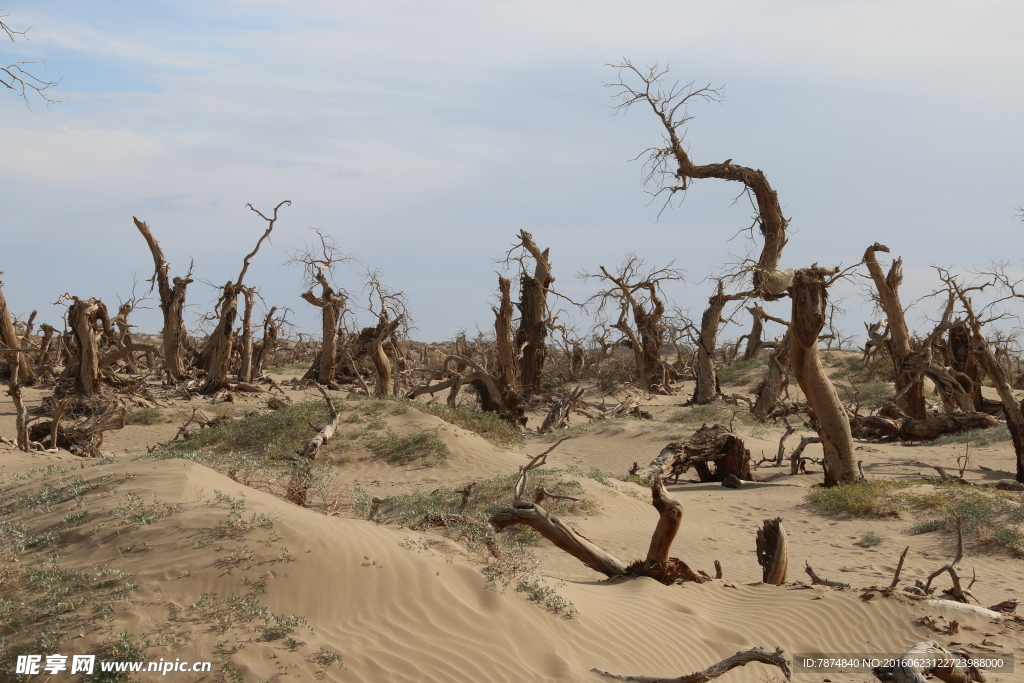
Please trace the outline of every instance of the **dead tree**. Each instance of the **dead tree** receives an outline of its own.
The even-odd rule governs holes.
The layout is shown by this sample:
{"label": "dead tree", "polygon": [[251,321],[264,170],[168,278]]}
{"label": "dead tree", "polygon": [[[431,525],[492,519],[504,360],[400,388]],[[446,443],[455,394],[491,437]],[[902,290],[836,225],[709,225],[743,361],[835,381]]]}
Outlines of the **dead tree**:
{"label": "dead tree", "polygon": [[763,420],[769,417],[778,405],[784,394],[788,395],[789,375],[791,368],[790,356],[791,350],[791,334],[788,329],[782,339],[776,346],[769,358],[768,368],[764,378],[757,389],[757,396],[752,411],[756,418]]}
{"label": "dead tree", "polygon": [[[890,253],[888,247],[876,243],[865,250],[864,259],[875,286],[879,304],[887,316],[889,338],[887,346],[894,368],[895,382],[897,391],[902,393],[898,406],[911,417],[921,420],[927,418],[924,398],[922,377],[904,366],[906,361],[913,351],[909,332],[897,289],[903,278],[902,269],[902,259],[898,258],[892,262],[888,274],[884,274],[876,256],[876,252]],[[906,391],[900,392],[906,386]]]}
{"label": "dead tree", "polygon": [[647,557],[627,565],[575,532],[557,517],[544,509],[539,504],[522,501],[522,495],[526,488],[526,479],[529,469],[537,464],[542,454],[528,466],[521,467],[519,480],[516,485],[516,499],[512,507],[496,512],[489,521],[497,532],[516,524],[524,524],[531,527],[558,547],[572,555],[592,569],[609,577],[620,576],[649,576],[669,585],[683,581],[704,582],[708,577],[694,572],[680,559],[669,557],[670,548],[680,526],[683,514],[682,505],[667,492],[659,477],[652,486],[652,503],[659,514],[659,521],[653,534]]}
{"label": "dead tree", "polygon": [[1000,396],[1006,417],[1006,424],[1013,442],[1017,462],[1016,481],[1024,483],[1024,416],[1005,372],[992,350],[982,331],[983,323],[974,311],[971,300],[967,295],[970,291],[985,287],[964,287],[951,274],[939,268],[940,276],[964,307],[972,337],[971,350],[980,366],[992,381]]}
{"label": "dead tree", "polygon": [[[634,254],[630,254],[614,275],[600,265],[601,275],[584,274],[583,277],[605,280],[613,285],[595,295],[589,301],[597,302],[599,311],[613,302],[618,306],[618,318],[611,326],[625,336],[622,345],[628,346],[633,352],[640,386],[653,393],[672,394],[666,370],[666,365],[661,356],[665,341],[665,329],[663,318],[666,309],[662,298],[661,287],[663,282],[682,279],[683,274],[681,270],[673,268],[671,263],[665,267],[644,272],[645,263]],[[632,327],[629,321],[631,315],[633,320]]]}
{"label": "dead tree", "polygon": [[407,336],[409,318],[406,298],[404,293],[393,290],[381,283],[379,271],[369,271],[367,277],[365,287],[369,294],[368,310],[377,317],[377,326],[373,328],[368,351],[376,373],[376,383],[375,392],[377,396],[390,396],[395,394],[392,361],[384,345],[389,343],[395,359],[404,361],[399,339]]}
{"label": "dead tree", "polygon": [[241,291],[244,302],[242,329],[240,361],[238,376],[239,380],[247,383],[252,381],[253,375],[253,335],[252,312],[255,301],[256,289],[252,287],[242,287]]}
{"label": "dead tree", "polygon": [[71,296],[72,301],[67,314],[68,324],[72,330],[77,349],[73,370],[76,393],[82,396],[92,396],[101,392],[102,384],[100,372],[101,364],[101,338],[105,333],[109,338],[114,336],[106,307],[100,300],[93,298],[84,300]]}
{"label": "dead tree", "polygon": [[516,304],[520,314],[519,326],[515,334],[515,347],[520,358],[518,365],[520,394],[524,401],[529,401],[531,397],[540,393],[543,376],[543,369],[547,354],[546,340],[551,320],[547,304],[547,296],[553,280],[549,258],[549,249],[540,250],[529,232],[520,229],[520,243],[512,249],[520,247],[534,259],[534,269],[531,275],[522,257],[518,258],[521,267],[520,280],[520,301]]}
{"label": "dead tree", "polygon": [[30,452],[30,442],[28,428],[28,411],[22,399],[20,376],[21,365],[17,356],[24,354],[6,354],[11,370],[8,385],[8,393],[14,404],[16,420],[16,444],[18,449],[25,452]]}
{"label": "dead tree", "polygon": [[154,261],[154,275],[151,281],[157,287],[163,319],[162,336],[162,347],[165,370],[170,381],[177,381],[183,378],[186,372],[184,354],[187,348],[187,332],[183,319],[183,313],[187,286],[192,282],[192,263],[185,277],[169,278],[169,264],[164,257],[162,250],[145,222],[133,217],[136,226],[146,241]]}
{"label": "dead tree", "polygon": [[859,477],[854,458],[854,447],[849,418],[834,387],[824,371],[818,352],[818,337],[824,324],[827,299],[826,275],[833,275],[835,270],[815,268],[797,270],[790,292],[793,304],[790,342],[794,374],[820,427],[819,434],[823,438],[825,487],[857,481]]}
{"label": "dead tree", "polygon": [[[667,193],[669,201],[676,192],[685,192],[694,180],[712,178],[741,183],[757,209],[756,223],[764,240],[758,261],[751,265],[753,294],[765,300],[775,300],[787,292],[794,298],[793,325],[802,329],[793,331],[791,340],[794,372],[803,392],[813,399],[812,406],[826,444],[826,458],[830,465],[826,478],[828,485],[857,481],[858,475],[852,459],[853,444],[847,415],[817,357],[818,336],[824,323],[825,287],[824,271],[814,266],[799,272],[793,269],[778,270],[788,225],[777,196],[763,171],[733,164],[731,158],[721,163],[694,165],[683,141],[686,123],[692,119],[687,110],[688,104],[695,101],[719,102],[722,96],[721,89],[678,84],[665,85],[667,71],[657,66],[643,71],[626,61],[617,65],[621,79],[608,85],[615,88],[620,110],[626,110],[637,104],[648,105],[660,121],[664,130],[664,145],[648,151],[648,184],[655,186],[654,194]],[[811,321],[799,321],[796,313],[813,315]],[[640,79],[639,85],[633,85],[623,80],[627,76]],[[812,339],[806,334],[812,327],[815,331]]]}
{"label": "dead tree", "polygon": [[281,322],[274,318],[277,307],[272,307],[264,319],[262,340],[253,363],[252,372],[253,377],[257,378],[262,376],[264,366],[271,357],[275,350],[280,329]]}
{"label": "dead tree", "polygon": [[[3,283],[0,281],[0,345],[8,349],[16,350],[22,347],[3,292]],[[17,364],[20,385],[31,385],[37,380],[29,358],[26,354],[19,354],[6,356],[11,369]]]}
{"label": "dead tree", "polygon": [[696,378],[694,393],[691,402],[695,405],[705,405],[721,394],[715,362],[715,354],[718,330],[721,324],[724,307],[728,302],[745,298],[749,293],[729,295],[725,294],[722,280],[718,280],[716,293],[710,297],[708,306],[703,313],[697,347]]}
{"label": "dead tree", "polygon": [[[338,388],[335,377],[338,360],[338,339],[340,324],[348,299],[346,293],[331,282],[336,264],[350,262],[352,258],[341,253],[334,239],[318,230],[314,230],[320,242],[319,249],[312,247],[293,253],[290,263],[301,265],[305,272],[304,284],[310,288],[301,295],[304,300],[321,309],[321,319],[322,341],[321,350],[309,373],[321,384],[331,388]],[[317,286],[321,287],[318,297],[312,290]]]}
{"label": "dead tree", "polygon": [[263,242],[268,238],[276,223],[278,210],[283,206],[292,204],[288,199],[278,204],[269,218],[247,203],[247,207],[261,217],[268,225],[251,253],[245,256],[239,276],[234,282],[228,281],[224,287],[217,305],[218,321],[207,342],[209,350],[206,381],[200,392],[209,395],[227,388],[227,379],[230,369],[235,340],[234,327],[237,316],[238,295],[244,292],[244,279],[250,264],[251,259],[255,256]]}

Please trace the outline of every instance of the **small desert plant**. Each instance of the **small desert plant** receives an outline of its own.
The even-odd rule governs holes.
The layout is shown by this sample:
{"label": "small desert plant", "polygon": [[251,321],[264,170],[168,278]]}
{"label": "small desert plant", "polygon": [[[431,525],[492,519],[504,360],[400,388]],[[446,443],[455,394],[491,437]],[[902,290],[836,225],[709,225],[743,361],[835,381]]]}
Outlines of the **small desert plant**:
{"label": "small desert plant", "polygon": [[885,536],[873,531],[867,531],[862,535],[861,540],[856,544],[866,548],[878,545],[884,542]]}
{"label": "small desert plant", "polygon": [[396,434],[389,428],[384,436],[377,436],[369,438],[369,445],[372,450],[392,464],[406,465],[420,459],[425,466],[431,467],[447,460],[450,452],[447,446],[438,436],[436,431],[420,433],[404,437]]}
{"label": "small desert plant", "polygon": [[147,408],[139,410],[133,411],[125,415],[125,424],[130,425],[152,425],[157,423],[163,421],[160,410],[156,408]]}
{"label": "small desert plant", "polygon": [[899,489],[909,486],[913,482],[901,482],[877,479],[878,480],[861,480],[854,483],[825,488],[812,489],[806,496],[805,500],[830,514],[845,514],[855,517],[871,515],[881,516],[897,514],[903,506],[903,502],[897,494]]}
{"label": "small desert plant", "polygon": [[999,442],[1011,440],[1011,436],[1005,424],[1001,424],[996,426],[982,429],[977,429],[956,433],[950,433],[942,435],[931,441],[929,445],[940,445],[969,442],[972,446],[983,446]]}
{"label": "small desert plant", "polygon": [[427,404],[415,401],[409,401],[406,405],[410,406],[479,435],[493,444],[502,447],[520,446],[524,441],[521,432],[515,427],[495,413],[475,410],[472,406],[465,405],[454,407],[443,404]]}

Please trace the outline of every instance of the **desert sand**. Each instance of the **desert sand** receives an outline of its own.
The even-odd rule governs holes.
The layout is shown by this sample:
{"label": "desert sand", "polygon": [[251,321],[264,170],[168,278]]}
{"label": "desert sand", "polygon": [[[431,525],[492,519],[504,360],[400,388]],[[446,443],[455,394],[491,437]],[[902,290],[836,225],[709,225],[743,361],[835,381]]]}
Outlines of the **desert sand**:
{"label": "desert sand", "polygon": [[[66,452],[24,453],[0,444],[0,501],[5,525],[23,524],[37,536],[84,512],[55,543],[27,550],[18,563],[23,576],[56,552],[61,569],[92,575],[118,569],[138,584],[136,590],[94,589],[101,605],[68,612],[68,639],[55,650],[67,654],[94,652],[124,630],[145,645],[144,659],[213,661],[212,674],[168,673],[168,681],[601,681],[594,668],[621,674],[680,677],[754,646],[794,653],[896,654],[925,639],[978,652],[1024,653],[1024,623],[960,613],[903,595],[862,597],[864,587],[888,586],[903,548],[909,546],[901,588],[952,560],[956,539],[947,532],[907,534],[917,517],[910,511],[887,517],[829,515],[804,500],[809,489],[823,479],[818,465],[805,475],[789,476],[789,468],[761,466],[739,490],[697,481],[692,472],[667,488],[686,510],[671,554],[713,575],[716,559],[723,567],[723,579],[667,586],[649,578],[607,580],[541,538],[531,547],[539,562],[537,576],[573,605],[574,617],[550,613],[512,585],[503,588],[480,573],[485,560],[442,534],[357,518],[356,509],[342,504],[328,514],[299,506],[194,461],[144,458],[148,447],[171,439],[192,407],[210,410],[208,396],[188,400],[158,395],[166,421],[108,432],[101,461],[80,458]],[[653,420],[625,419],[589,427],[558,446],[547,459],[563,481],[578,481],[592,507],[563,518],[594,543],[625,561],[644,557],[657,518],[649,489],[628,481],[580,476],[595,469],[624,476],[634,460],[645,466],[668,441],[687,438],[700,425],[665,421],[680,414],[693,383],[682,383],[676,396],[641,397]],[[401,436],[435,430],[451,454],[436,466],[390,464],[357,441],[333,438],[318,457],[332,466],[340,486],[380,497],[450,487],[515,473],[528,459],[551,446],[551,439],[528,435],[523,446],[503,448],[425,412],[412,408],[383,414],[389,428]],[[955,472],[964,443],[939,446],[857,442],[867,478],[917,479],[934,475],[933,464]],[[960,570],[984,607],[1019,595],[1024,582],[1024,561],[1007,550],[969,544]],[[755,555],[755,530],[766,518],[782,517],[789,543],[789,582],[780,586],[763,585]],[[1013,477],[1013,447],[1006,441],[974,448],[964,478],[978,483]],[[782,428],[735,424],[754,461],[775,454]],[[78,481],[80,496],[35,511],[24,505],[25,496]],[[781,681],[779,669],[755,663],[726,673],[722,681]],[[870,671],[795,672],[795,681],[871,681]],[[264,407],[264,397],[240,394],[225,410],[236,415]],[[811,584],[802,567],[807,560],[821,577],[852,584],[849,590]],[[131,505],[169,513],[148,523],[125,521]],[[0,594],[18,612],[39,595],[5,589]],[[13,435],[14,417],[8,402],[0,406],[0,435]],[[39,636],[29,628],[0,632],[12,644]],[[294,401],[321,401],[315,389],[286,390]],[[243,597],[266,611],[249,618],[236,602]],[[989,674],[989,681],[1024,680],[1021,671]],[[281,625],[293,640],[267,637],[267,625]],[[361,402],[336,393],[342,411],[354,411]],[[955,619],[960,627],[954,635],[935,632]],[[868,531],[883,539],[865,548]],[[25,389],[31,405],[42,393]],[[935,585],[949,587],[945,575]]]}

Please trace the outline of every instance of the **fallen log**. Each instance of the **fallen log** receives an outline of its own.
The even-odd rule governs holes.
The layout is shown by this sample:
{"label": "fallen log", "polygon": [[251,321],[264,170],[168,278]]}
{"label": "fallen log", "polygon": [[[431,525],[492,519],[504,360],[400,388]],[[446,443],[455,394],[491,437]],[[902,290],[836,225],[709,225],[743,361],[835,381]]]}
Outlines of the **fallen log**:
{"label": "fallen log", "polygon": [[1000,422],[989,414],[978,412],[939,415],[925,420],[917,420],[908,417],[898,418],[883,417],[878,415],[872,416],[858,416],[850,418],[854,437],[863,439],[929,441],[948,433],[954,433],[997,426]]}
{"label": "fallen log", "polygon": [[948,650],[934,641],[925,641],[916,644],[906,651],[894,667],[875,667],[872,672],[878,680],[896,683],[925,683],[925,676],[933,676],[947,683],[968,683],[974,680],[983,683],[986,679],[983,673],[973,666],[967,666],[971,656],[962,650]]}
{"label": "fallen log", "polygon": [[617,675],[595,668],[592,671],[617,680],[636,681],[642,683],[703,683],[715,679],[734,668],[753,662],[758,662],[778,667],[787,680],[791,680],[792,674],[788,660],[783,656],[783,649],[777,648],[773,654],[761,648],[752,648],[745,651],[739,652],[701,671],[688,675],[670,678],[641,676]]}

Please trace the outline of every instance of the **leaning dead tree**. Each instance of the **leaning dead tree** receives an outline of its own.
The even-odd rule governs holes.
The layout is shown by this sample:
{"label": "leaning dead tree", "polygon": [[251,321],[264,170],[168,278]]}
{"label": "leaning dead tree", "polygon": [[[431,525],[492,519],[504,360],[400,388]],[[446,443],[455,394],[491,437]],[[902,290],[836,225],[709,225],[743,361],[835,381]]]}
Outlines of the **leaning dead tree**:
{"label": "leaning dead tree", "polygon": [[674,477],[676,481],[693,466],[701,482],[721,482],[731,475],[741,480],[752,481],[750,462],[750,453],[740,438],[730,432],[727,427],[720,425],[709,426],[705,424],[685,442],[672,442],[666,445],[655,459],[643,470],[635,462],[629,473],[644,479]]}
{"label": "leaning dead tree", "polygon": [[227,378],[230,370],[235,341],[234,327],[238,312],[238,296],[244,292],[244,278],[249,268],[251,259],[255,256],[264,241],[270,236],[278,217],[278,210],[283,206],[292,204],[289,200],[284,200],[275,207],[271,217],[266,216],[250,204],[245,205],[268,224],[253,250],[244,257],[242,268],[237,279],[233,282],[229,280],[223,288],[217,305],[218,321],[208,340],[209,350],[207,354],[207,378],[201,390],[203,394],[214,394],[228,387]]}
{"label": "leaning dead tree", "polygon": [[187,348],[187,332],[183,319],[183,313],[187,286],[192,282],[192,264],[185,276],[171,278],[169,274],[170,265],[166,260],[159,244],[146,223],[134,217],[133,221],[147,243],[154,261],[154,275],[151,281],[156,287],[160,298],[160,306],[163,319],[162,334],[162,347],[165,371],[169,380],[173,382],[182,379],[186,372],[186,364],[184,354]]}
{"label": "leaning dead tree", "polygon": [[376,374],[376,383],[375,392],[377,396],[390,396],[395,394],[395,384],[393,374],[394,362],[404,361],[401,339],[408,337],[409,317],[406,295],[402,292],[393,290],[380,281],[380,272],[371,270],[367,275],[365,287],[368,293],[368,309],[377,319],[376,327],[365,329],[361,335],[366,337],[368,342],[366,351],[370,357]]}
{"label": "leaning dead tree", "polygon": [[634,254],[629,254],[614,275],[603,266],[599,266],[600,274],[583,274],[583,277],[598,279],[610,283],[608,288],[594,295],[589,301],[597,303],[599,312],[606,307],[619,310],[617,318],[610,326],[623,334],[624,339],[619,344],[627,347],[633,352],[640,386],[653,393],[672,394],[666,364],[660,356],[665,343],[665,325],[663,320],[666,310],[661,289],[663,282],[682,279],[684,273],[671,265],[645,271],[645,262]]}
{"label": "leaning dead tree", "polygon": [[541,393],[544,363],[547,357],[546,338],[552,321],[546,300],[553,280],[549,257],[550,249],[541,250],[535,243],[531,234],[523,229],[519,231],[520,242],[511,249],[505,262],[513,258],[510,253],[519,247],[533,258],[534,266],[532,274],[524,261],[525,256],[514,257],[520,263],[520,297],[516,305],[519,310],[519,326],[515,333],[515,349],[518,357],[519,385],[522,400],[527,401],[533,396]]}
{"label": "leaning dead tree", "polygon": [[[778,270],[789,221],[784,217],[778,197],[763,171],[735,164],[729,159],[721,163],[695,165],[684,142],[686,124],[692,119],[686,107],[695,101],[718,102],[722,100],[722,89],[666,82],[668,71],[657,66],[642,71],[626,60],[615,66],[621,78],[607,85],[615,89],[620,112],[639,104],[648,106],[659,120],[664,131],[663,146],[647,150],[647,182],[656,196],[665,193],[670,201],[676,193],[685,192],[694,181],[711,178],[740,183],[756,208],[756,223],[763,241],[760,257],[751,265],[753,294],[765,300],[775,300],[789,293],[793,300],[792,356],[794,375],[807,396],[826,446],[826,485],[850,483],[860,478],[853,460],[853,442],[847,415],[817,356],[818,336],[824,324],[826,275],[836,272],[815,266],[801,270]],[[799,320],[806,315],[812,316],[807,320]]]}

